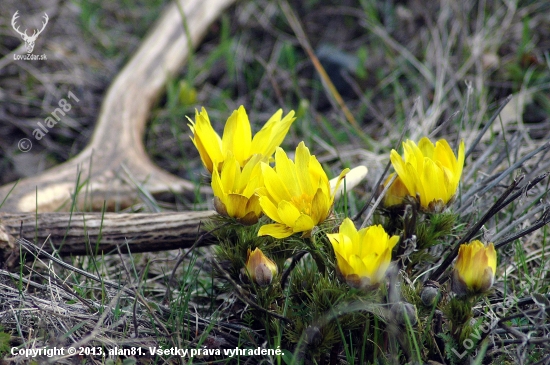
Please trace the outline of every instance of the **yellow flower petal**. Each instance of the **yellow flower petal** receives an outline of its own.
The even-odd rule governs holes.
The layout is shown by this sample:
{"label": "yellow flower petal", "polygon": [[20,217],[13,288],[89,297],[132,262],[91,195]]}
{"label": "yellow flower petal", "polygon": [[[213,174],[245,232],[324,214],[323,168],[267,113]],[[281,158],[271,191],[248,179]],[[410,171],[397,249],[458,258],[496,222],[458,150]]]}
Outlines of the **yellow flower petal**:
{"label": "yellow flower petal", "polygon": [[278,210],[277,208],[269,198],[270,197],[264,196],[259,197],[259,202],[263,212],[266,215],[271,219],[277,222],[281,221],[281,219],[279,216]]}
{"label": "yellow flower petal", "polygon": [[211,186],[213,190],[214,195],[222,200],[222,201],[225,200],[225,194],[223,186],[221,182],[221,179],[217,170],[214,170],[214,172],[212,178]]}
{"label": "yellow flower petal", "polygon": [[[278,207],[278,211],[281,221],[279,222],[293,228],[297,220],[300,216],[300,211],[291,203],[287,201],[280,201]],[[301,231],[296,230],[297,233]]]}
{"label": "yellow flower petal", "polygon": [[231,152],[236,158],[240,165],[244,165],[244,163],[250,156],[251,138],[251,129],[249,120],[243,105],[238,110],[233,112],[226,122],[222,139],[222,144],[224,156],[227,156],[227,153]]}
{"label": "yellow flower petal", "polygon": [[352,273],[360,277],[370,277],[372,276],[362,259],[358,255],[354,254],[348,256],[347,260],[346,260],[353,270]]}
{"label": "yellow flower petal", "polygon": [[286,187],[284,182],[276,171],[268,165],[262,162],[262,173],[266,190],[265,190],[271,199],[276,202],[284,200],[289,201],[291,200],[291,196]]}
{"label": "yellow flower petal", "polygon": [[301,191],[300,185],[298,181],[298,168],[295,166],[293,161],[288,158],[286,154],[281,148],[277,148],[275,154],[275,169],[278,176],[280,180],[284,182],[284,187],[288,192],[290,196],[300,195]]}
{"label": "yellow flower petal", "polygon": [[390,159],[393,166],[397,174],[401,179],[402,182],[405,186],[410,195],[414,197],[415,195],[415,189],[414,181],[415,181],[414,177],[410,175],[406,169],[405,165],[405,161],[399,155],[396,150],[392,150],[390,154]]}
{"label": "yellow flower petal", "polygon": [[330,212],[331,204],[330,198],[320,187],[315,194],[312,200],[311,205],[311,217],[313,221],[318,223],[324,221],[327,217]]}
{"label": "yellow flower petal", "polygon": [[315,224],[311,217],[305,214],[301,214],[295,221],[292,228],[293,228],[294,232],[307,232],[312,230],[315,225]]}
{"label": "yellow flower petal", "polygon": [[337,266],[341,274],[344,278],[354,273],[354,270],[352,266],[348,263],[346,259],[335,250],[335,253],[338,265]]}
{"label": "yellow flower petal", "polygon": [[249,200],[245,197],[241,195],[237,194],[228,194],[226,202],[226,206],[227,212],[230,217],[244,217],[248,213],[246,210],[247,204]]}
{"label": "yellow flower petal", "polygon": [[214,161],[218,163],[223,161],[222,144],[221,139],[212,127],[206,110],[202,108],[201,112],[196,111],[195,122],[194,122],[189,119],[190,123],[188,125],[193,133],[193,137],[191,139],[199,152],[202,162],[209,171],[212,173]]}
{"label": "yellow flower petal", "polygon": [[[407,188],[399,176],[398,175],[396,179],[391,186],[387,191],[383,199],[383,205],[387,208],[395,206],[402,205],[405,197],[410,196],[410,194]],[[391,173],[385,181],[383,185],[385,187],[393,177],[396,173]]]}
{"label": "yellow flower petal", "polygon": [[309,150],[302,141],[296,149],[296,171],[299,184],[299,192],[309,195],[314,195],[315,191],[312,182],[312,177],[314,181],[319,180],[318,176],[319,176],[316,170],[316,166],[311,166],[314,170],[314,175],[310,170],[310,162],[311,156]]}
{"label": "yellow flower petal", "polygon": [[227,193],[233,192],[237,191],[236,186],[241,173],[239,164],[233,156],[229,156],[227,160],[223,164],[221,176],[221,184],[227,189]]}
{"label": "yellow flower petal", "polygon": [[251,146],[252,150],[265,156],[272,156],[276,148],[281,144],[295,118],[294,117],[294,111],[290,111],[281,121],[282,110],[280,109],[271,117],[260,131],[254,136]]}
{"label": "yellow flower petal", "polygon": [[424,137],[419,141],[418,148],[422,154],[422,156],[430,158],[434,157],[434,151],[436,147],[434,145],[427,137]]}
{"label": "yellow flower petal", "polygon": [[294,233],[291,228],[283,224],[275,224],[268,224],[261,226],[257,236],[263,236],[268,235],[278,239],[286,238],[290,236]]}

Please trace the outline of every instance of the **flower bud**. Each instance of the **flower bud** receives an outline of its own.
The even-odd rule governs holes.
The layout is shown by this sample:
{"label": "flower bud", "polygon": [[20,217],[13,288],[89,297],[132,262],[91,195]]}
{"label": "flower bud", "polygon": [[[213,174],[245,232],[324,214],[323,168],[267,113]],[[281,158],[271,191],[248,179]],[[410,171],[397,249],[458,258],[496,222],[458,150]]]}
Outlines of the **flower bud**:
{"label": "flower bud", "polygon": [[277,275],[278,271],[277,265],[273,261],[266,257],[260,249],[256,248],[253,252],[248,248],[247,259],[245,269],[252,281],[261,286],[266,286],[272,283],[273,277]]}
{"label": "flower bud", "polygon": [[424,285],[421,291],[420,296],[423,304],[428,307],[432,307],[438,301],[440,297],[440,291],[438,282],[429,281]]}
{"label": "flower bud", "polygon": [[323,336],[321,331],[319,327],[314,325],[311,325],[306,328],[305,333],[305,337],[304,339],[306,344],[310,346],[316,347],[317,346],[321,343]]}
{"label": "flower bud", "polygon": [[391,312],[396,323],[402,326],[406,326],[408,321],[411,326],[415,326],[418,322],[416,306],[410,303],[404,302],[398,302],[393,304],[391,308]]}
{"label": "flower bud", "polygon": [[462,244],[459,249],[458,257],[455,265],[452,277],[452,289],[457,295],[478,294],[487,291],[493,284],[497,260],[493,242],[486,246],[477,239],[468,244]]}

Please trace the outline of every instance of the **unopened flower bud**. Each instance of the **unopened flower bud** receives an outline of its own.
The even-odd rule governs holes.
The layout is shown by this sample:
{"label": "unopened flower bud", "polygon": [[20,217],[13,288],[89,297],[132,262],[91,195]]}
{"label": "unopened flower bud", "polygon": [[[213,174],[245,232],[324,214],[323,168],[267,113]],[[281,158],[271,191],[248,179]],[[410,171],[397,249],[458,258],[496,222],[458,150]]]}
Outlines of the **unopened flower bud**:
{"label": "unopened flower bud", "polygon": [[392,305],[391,310],[394,319],[397,324],[403,326],[407,325],[407,319],[411,326],[415,326],[418,321],[416,308],[413,304],[405,302],[397,302]]}
{"label": "unopened flower bud", "polygon": [[458,257],[455,265],[452,277],[452,289],[457,295],[478,294],[487,291],[493,284],[496,267],[497,258],[493,243],[486,246],[477,239],[468,244],[462,244],[459,249]]}
{"label": "unopened flower bud", "polygon": [[438,282],[428,281],[424,286],[421,291],[420,296],[423,304],[428,307],[431,307],[439,301],[440,295],[440,291]]}
{"label": "unopened flower bud", "polygon": [[256,248],[253,252],[248,248],[247,259],[245,269],[252,281],[261,286],[266,286],[272,283],[273,277],[277,275],[278,271],[277,265],[273,261],[266,257],[260,249]]}
{"label": "unopened flower bud", "polygon": [[305,340],[306,344],[307,344],[314,347],[318,346],[321,342],[323,337],[321,332],[318,326],[312,325],[311,325],[306,328],[305,333]]}

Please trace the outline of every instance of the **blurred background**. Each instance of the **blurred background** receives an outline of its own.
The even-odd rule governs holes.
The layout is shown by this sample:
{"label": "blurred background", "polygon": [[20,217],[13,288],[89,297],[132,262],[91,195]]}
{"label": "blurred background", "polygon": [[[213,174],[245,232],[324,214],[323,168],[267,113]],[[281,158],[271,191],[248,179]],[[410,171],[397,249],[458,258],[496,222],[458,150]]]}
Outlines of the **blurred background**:
{"label": "blurred background", "polygon": [[[244,104],[256,131],[279,108],[296,111],[298,117],[282,147],[291,150],[303,139],[333,176],[344,167],[362,164],[369,166],[369,191],[387,162],[390,148],[395,148],[405,121],[411,115],[411,126],[406,136],[416,139],[435,131],[435,137],[449,136],[454,144],[463,137],[467,145],[507,95],[514,96],[486,138],[504,137],[510,133],[520,133],[526,146],[548,139],[550,130],[550,3],[544,0],[522,1],[353,1],[319,0],[289,1],[310,43],[354,119],[350,120],[334,100],[334,94],[325,88],[310,58],[300,44],[278,2],[265,0],[245,1],[233,5],[210,27],[207,35],[177,76],[172,79],[151,113],[145,139],[148,152],[158,165],[177,175],[196,182],[201,181],[202,167],[198,155],[188,137],[187,116],[194,117],[195,108],[206,107],[215,128],[220,133],[227,118],[234,109]],[[90,137],[106,90],[160,15],[168,1],[107,1],[3,0],[0,16],[0,184],[5,184],[39,172],[67,160],[83,149]],[[26,61],[14,60],[13,52],[24,51],[24,42],[11,26],[13,14],[18,10],[20,30],[40,28],[44,13],[48,14],[49,22],[36,41],[34,55],[47,55],[47,60]],[[41,140],[34,139],[33,132],[50,114],[70,90],[80,100]],[[28,153],[21,152],[17,143],[23,138],[32,139],[33,147]],[[182,207],[191,207],[191,202],[182,201]],[[479,156],[481,143],[472,156]],[[360,190],[357,199],[364,199]]]}

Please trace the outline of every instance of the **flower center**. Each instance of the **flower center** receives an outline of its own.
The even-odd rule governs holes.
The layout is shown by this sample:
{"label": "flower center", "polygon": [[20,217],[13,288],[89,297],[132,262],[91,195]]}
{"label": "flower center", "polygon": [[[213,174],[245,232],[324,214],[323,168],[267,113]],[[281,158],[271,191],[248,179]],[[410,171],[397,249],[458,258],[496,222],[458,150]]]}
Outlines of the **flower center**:
{"label": "flower center", "polygon": [[305,214],[311,216],[311,209],[313,197],[314,196],[304,193],[298,196],[293,196],[291,199],[292,204],[303,214]]}

